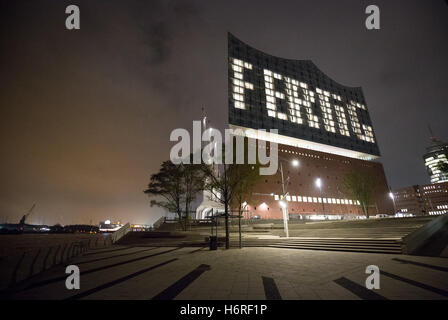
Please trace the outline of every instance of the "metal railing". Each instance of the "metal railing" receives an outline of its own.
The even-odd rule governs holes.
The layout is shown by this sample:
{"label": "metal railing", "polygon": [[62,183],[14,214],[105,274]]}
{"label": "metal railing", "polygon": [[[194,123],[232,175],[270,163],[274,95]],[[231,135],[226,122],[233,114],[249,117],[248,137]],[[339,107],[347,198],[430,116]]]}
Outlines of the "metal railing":
{"label": "metal railing", "polygon": [[115,243],[131,231],[130,223],[127,223],[127,224],[123,226],[112,234],[111,237],[111,242],[114,243]]}
{"label": "metal railing", "polygon": [[71,241],[52,246],[46,246],[24,251],[21,255],[7,257],[0,262],[0,270],[2,270],[2,277],[0,283],[0,293],[6,290],[11,289],[26,280],[54,266],[66,263],[72,259],[82,254],[89,249],[97,249],[106,248],[113,244],[112,240],[112,236],[100,237],[99,235],[94,238],[81,240]]}

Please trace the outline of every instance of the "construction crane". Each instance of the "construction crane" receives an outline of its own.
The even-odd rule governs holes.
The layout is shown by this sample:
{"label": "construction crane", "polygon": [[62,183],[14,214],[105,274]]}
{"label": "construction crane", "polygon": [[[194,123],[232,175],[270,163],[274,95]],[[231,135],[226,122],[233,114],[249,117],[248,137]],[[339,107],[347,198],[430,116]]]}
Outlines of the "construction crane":
{"label": "construction crane", "polygon": [[36,205],[37,204],[33,204],[31,208],[28,211],[21,219],[18,224],[10,224],[6,223],[4,224],[0,224],[0,233],[7,233],[20,234],[24,232],[26,227],[30,227],[30,225],[26,225],[25,222],[27,218],[31,215]]}
{"label": "construction crane", "polygon": [[30,216],[34,209],[36,205],[35,203],[34,203],[28,212],[24,215],[23,216],[19,223],[19,225],[23,230],[24,223],[25,225],[25,220]]}

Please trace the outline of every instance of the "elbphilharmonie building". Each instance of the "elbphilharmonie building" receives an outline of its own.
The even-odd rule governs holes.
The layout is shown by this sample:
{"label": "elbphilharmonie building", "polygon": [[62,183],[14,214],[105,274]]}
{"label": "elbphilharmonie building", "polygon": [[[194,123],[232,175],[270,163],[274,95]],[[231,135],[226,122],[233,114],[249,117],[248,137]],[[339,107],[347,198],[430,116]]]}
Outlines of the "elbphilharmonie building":
{"label": "elbphilharmonie building", "polygon": [[[258,133],[255,138],[277,143],[279,159],[282,163],[287,191],[288,214],[291,219],[339,219],[364,215],[360,204],[343,186],[344,176],[352,170],[360,170],[369,171],[375,178],[375,186],[369,211],[370,215],[389,213],[393,213],[393,204],[389,196],[389,190],[383,167],[379,161],[380,153],[372,123],[362,89],[358,87],[348,87],[338,83],[326,75],[311,60],[293,60],[276,57],[251,47],[229,33],[228,38],[228,54],[229,126],[233,129],[238,129],[249,137],[255,129]],[[274,219],[283,217],[279,201],[283,195],[281,175],[278,171],[277,174],[264,176],[256,187],[248,204],[248,216]],[[277,129],[277,134],[266,134],[261,130]],[[290,164],[298,160],[300,166],[294,166]]]}

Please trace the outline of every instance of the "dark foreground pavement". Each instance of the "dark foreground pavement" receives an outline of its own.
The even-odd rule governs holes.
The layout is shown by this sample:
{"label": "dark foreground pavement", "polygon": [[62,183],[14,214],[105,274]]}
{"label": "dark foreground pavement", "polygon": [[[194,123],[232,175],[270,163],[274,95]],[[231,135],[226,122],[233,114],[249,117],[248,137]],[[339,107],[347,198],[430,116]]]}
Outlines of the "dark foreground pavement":
{"label": "dark foreground pavement", "polygon": [[[92,250],[73,260],[70,264],[79,266],[80,274],[80,290],[67,290],[65,284],[66,278],[65,265],[48,270],[23,284],[14,292],[3,297],[11,299],[160,299],[166,300],[177,299],[356,299],[448,299],[448,259],[444,258],[384,254],[322,251],[270,248],[250,248],[210,251],[206,248],[190,247],[148,247],[114,246],[108,249]],[[377,265],[380,270],[380,290],[366,290],[365,282],[368,275],[365,271],[368,265]]]}

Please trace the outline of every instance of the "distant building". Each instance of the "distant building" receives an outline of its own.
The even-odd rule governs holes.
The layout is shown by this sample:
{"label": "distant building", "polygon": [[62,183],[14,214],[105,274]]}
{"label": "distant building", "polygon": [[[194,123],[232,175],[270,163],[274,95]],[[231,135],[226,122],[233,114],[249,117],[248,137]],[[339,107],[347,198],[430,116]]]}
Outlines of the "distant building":
{"label": "distant building", "polygon": [[99,227],[99,231],[102,232],[112,232],[116,231],[122,227],[123,225],[119,222],[112,222],[109,220],[107,220],[103,222],[100,222]]}
{"label": "distant building", "polygon": [[434,137],[431,137],[432,142],[431,146],[427,147],[427,151],[423,157],[424,161],[431,183],[440,183],[448,181],[448,143],[441,141]]}
{"label": "distant building", "polygon": [[151,225],[143,224],[131,224],[130,227],[133,232],[141,232],[148,231],[152,230],[152,226]]}
{"label": "distant building", "polygon": [[439,215],[448,213],[448,182],[442,182],[444,183],[439,183],[424,185],[418,185],[397,189],[392,191],[393,197],[395,204],[395,211],[406,214],[423,215]]}

